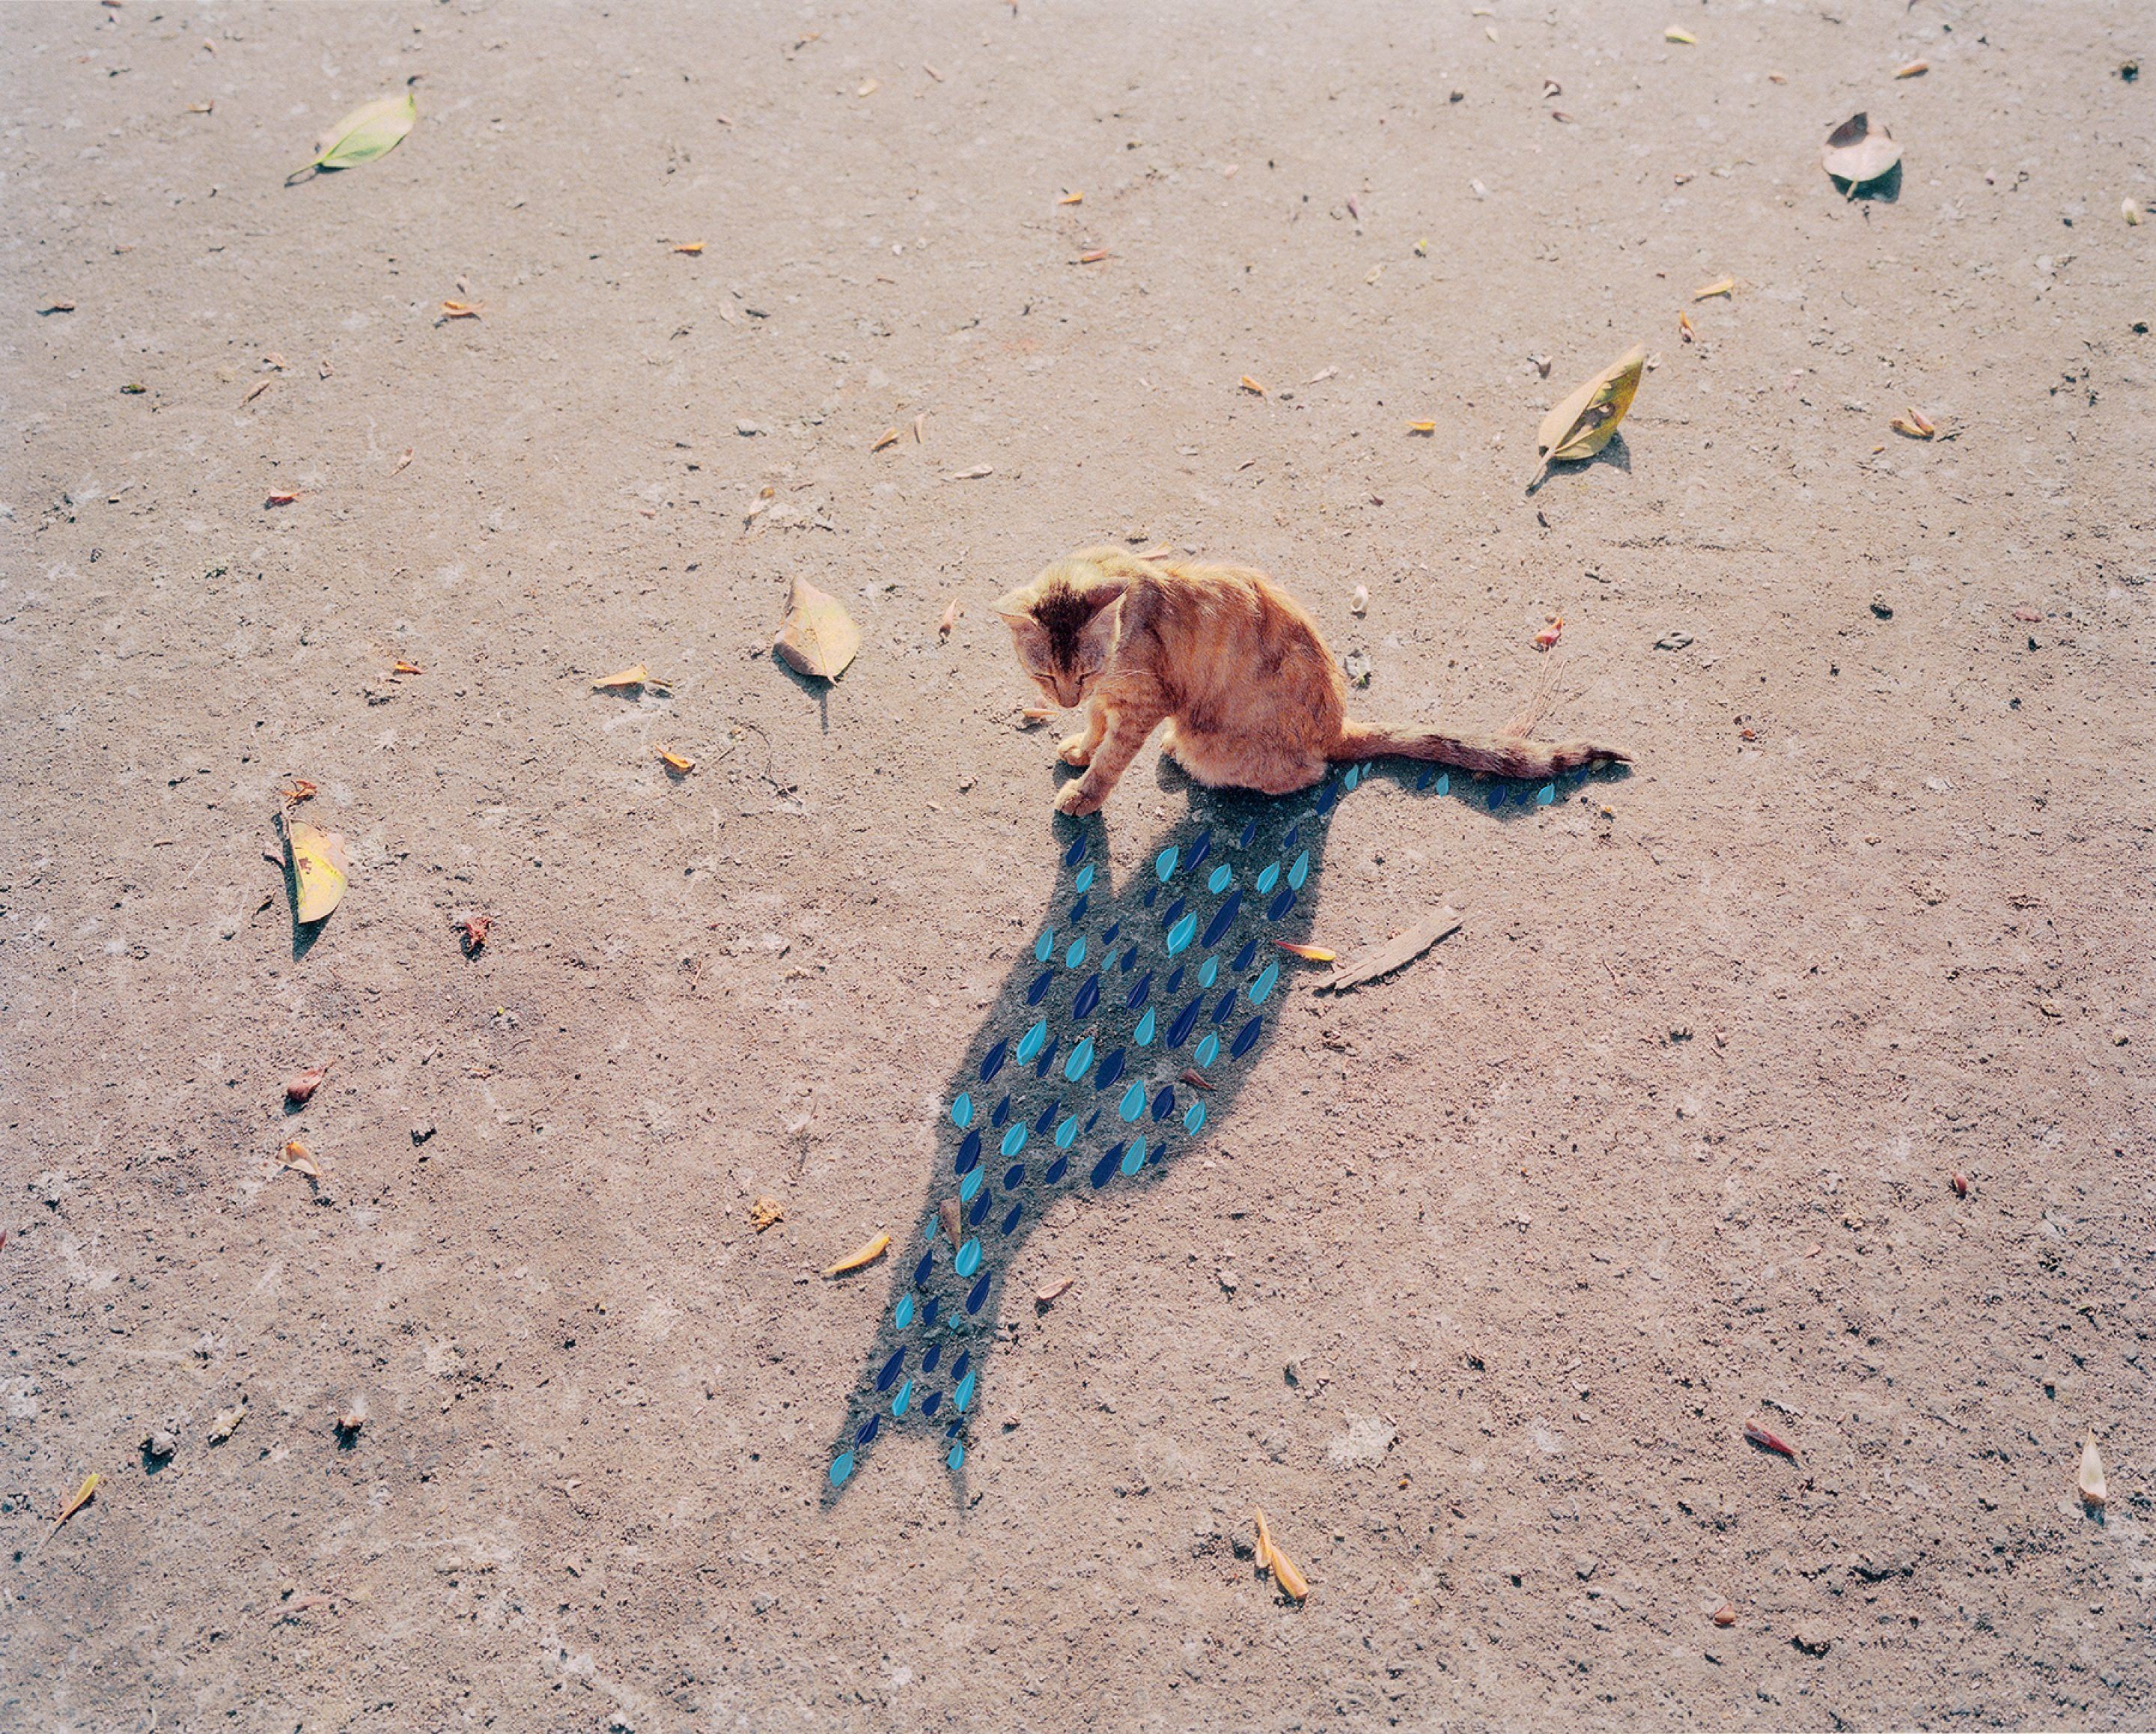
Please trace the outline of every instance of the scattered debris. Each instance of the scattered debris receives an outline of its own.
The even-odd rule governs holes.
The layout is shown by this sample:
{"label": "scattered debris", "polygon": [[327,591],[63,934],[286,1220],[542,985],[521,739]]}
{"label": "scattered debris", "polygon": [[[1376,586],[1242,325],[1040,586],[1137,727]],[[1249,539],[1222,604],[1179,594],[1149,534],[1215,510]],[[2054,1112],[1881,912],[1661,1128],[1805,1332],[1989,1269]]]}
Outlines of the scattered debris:
{"label": "scattered debris", "polygon": [[334,1425],[341,1442],[349,1446],[369,1419],[369,1409],[364,1393],[355,1393],[348,1402],[341,1406],[334,1420]]}
{"label": "scattered debris", "polygon": [[1866,112],[1859,112],[1831,130],[1822,149],[1821,165],[1832,179],[1846,183],[1846,195],[1853,198],[1859,187],[1887,176],[1901,161],[1902,151],[1884,126],[1871,127]]}
{"label": "scattered debris", "polygon": [[1104,261],[1110,256],[1108,249],[1099,249],[1081,252],[1077,261],[1081,264],[1088,264]]}
{"label": "scattered debris", "polygon": [[1893,619],[1895,610],[1881,594],[1875,593],[1869,604],[1870,612],[1876,618],[1883,621]]}
{"label": "scattered debris", "polygon": [[1413,961],[1462,926],[1462,917],[1449,905],[1440,905],[1408,930],[1366,952],[1340,964],[1332,977],[1319,984],[1320,990],[1342,993],[1383,977]]}
{"label": "scattered debris", "polygon": [[784,1215],[783,1207],[778,1199],[767,1196],[760,1196],[752,1201],[748,1212],[748,1219],[754,1232],[760,1234],[782,1220]]}
{"label": "scattered debris", "polygon": [[939,618],[937,628],[939,639],[947,639],[954,628],[960,613],[960,599],[955,595],[947,604]]}
{"label": "scattered debris", "polygon": [[1066,190],[1055,202],[1060,206],[1074,206],[1082,203],[1084,196],[1082,192]]}
{"label": "scattered debris", "polygon": [[476,912],[453,921],[453,926],[458,933],[463,954],[468,958],[476,957],[488,943],[495,918],[483,913]]}
{"label": "scattered debris", "polygon": [[947,474],[943,480],[950,481],[963,481],[985,479],[994,475],[994,467],[986,464],[978,464],[963,470]]}
{"label": "scattered debris", "polygon": [[1351,683],[1358,687],[1368,687],[1374,666],[1367,653],[1358,649],[1348,652],[1342,659],[1343,671]]}
{"label": "scattered debris", "polygon": [[901,436],[896,426],[886,429],[873,443],[870,449],[871,454],[898,443]]}
{"label": "scattered debris", "polygon": [[1678,650],[1690,646],[1694,641],[1693,635],[1682,628],[1672,628],[1656,640],[1654,649],[1666,650]]}
{"label": "scattered debris", "polygon": [[960,1201],[954,1198],[947,1198],[938,1206],[937,1220],[940,1229],[955,1248],[964,1239]]}
{"label": "scattered debris", "polygon": [[699,255],[704,251],[705,244],[701,240],[676,244],[670,249],[675,254],[689,255]]}
{"label": "scattered debris", "polygon": [[2130,196],[2121,200],[2121,213],[2123,219],[2129,226],[2140,226],[2145,218],[2143,208]]}
{"label": "scattered debris", "polygon": [[2081,1456],[2076,1475],[2076,1488],[2085,1506],[2100,1511],[2107,1505],[2107,1486],[2097,1445],[2092,1433],[2087,1438]]}
{"label": "scattered debris", "polygon": [[172,1456],[177,1449],[177,1440],[171,1432],[160,1429],[152,1431],[141,1441],[140,1449],[154,1461],[162,1461]]}
{"label": "scattered debris", "polygon": [[288,1102],[295,1106],[304,1105],[311,1098],[325,1079],[329,1067],[329,1062],[304,1070],[289,1079],[285,1086],[285,1095]]}
{"label": "scattered debris", "polygon": [[880,1233],[870,1240],[823,1272],[825,1278],[833,1278],[849,1274],[868,1265],[881,1256],[892,1241],[889,1233]]}
{"label": "scattered debris", "polygon": [[1435,428],[1435,420],[1425,420],[1409,423],[1407,431],[1412,437],[1434,437]]}
{"label": "scattered debris", "polygon": [[1791,1642],[1795,1648],[1805,1654],[1815,1656],[1824,1656],[1832,1647],[1832,1639],[1812,1629],[1800,1628],[1793,1634]]}
{"label": "scattered debris", "polygon": [[861,643],[860,631],[835,598],[798,577],[793,580],[789,609],[774,646],[775,653],[798,674],[834,681],[854,660]]}
{"label": "scattered debris", "polygon": [[1265,1515],[1260,1508],[1253,1513],[1257,1530],[1256,1560],[1260,1569],[1270,1571],[1278,1588],[1298,1603],[1308,1598],[1310,1586],[1292,1561],[1273,1543]]}
{"label": "scattered debris", "polygon": [[440,316],[444,320],[451,320],[482,317],[485,309],[484,304],[466,302],[455,300],[444,300],[440,305]]}
{"label": "scattered debris", "polygon": [[247,1407],[244,1403],[235,1408],[221,1411],[213,1418],[208,1434],[208,1442],[213,1445],[221,1444],[228,1440],[247,1417]]}
{"label": "scattered debris", "polygon": [[1687,313],[1681,310],[1678,316],[1678,323],[1681,341],[1688,344],[1697,341],[1696,330]]}

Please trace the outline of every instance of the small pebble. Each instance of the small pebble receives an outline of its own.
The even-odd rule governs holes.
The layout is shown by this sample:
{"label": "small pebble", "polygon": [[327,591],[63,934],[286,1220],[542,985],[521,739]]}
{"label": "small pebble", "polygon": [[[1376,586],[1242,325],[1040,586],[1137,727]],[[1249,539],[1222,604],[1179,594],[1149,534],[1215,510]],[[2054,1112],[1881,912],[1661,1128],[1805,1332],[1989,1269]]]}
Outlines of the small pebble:
{"label": "small pebble", "polygon": [[161,1460],[170,1458],[177,1449],[177,1439],[170,1433],[162,1429],[151,1433],[142,1442],[142,1448],[152,1459]]}

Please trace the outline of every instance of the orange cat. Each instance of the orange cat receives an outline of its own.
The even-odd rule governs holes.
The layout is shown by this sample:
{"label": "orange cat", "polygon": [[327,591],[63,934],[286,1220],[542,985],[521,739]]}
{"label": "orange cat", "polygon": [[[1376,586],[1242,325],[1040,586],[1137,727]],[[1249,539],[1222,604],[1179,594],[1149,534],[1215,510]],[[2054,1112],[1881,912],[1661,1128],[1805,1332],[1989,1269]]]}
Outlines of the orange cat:
{"label": "orange cat", "polygon": [[1488,736],[1372,728],[1346,719],[1344,676],[1312,619],[1295,601],[1255,569],[1150,561],[1108,547],[1082,550],[1055,562],[994,605],[1013,630],[1020,661],[1049,699],[1063,709],[1086,704],[1086,728],[1060,743],[1060,757],[1086,773],[1065,786],[1055,803],[1062,813],[1083,815],[1098,810],[1155,726],[1168,721],[1163,746],[1199,782],[1281,794],[1317,784],[1330,763],[1399,755],[1509,777],[1544,777],[1582,766],[1630,762],[1625,753],[1581,741],[1550,744],[1527,741],[1523,726]]}

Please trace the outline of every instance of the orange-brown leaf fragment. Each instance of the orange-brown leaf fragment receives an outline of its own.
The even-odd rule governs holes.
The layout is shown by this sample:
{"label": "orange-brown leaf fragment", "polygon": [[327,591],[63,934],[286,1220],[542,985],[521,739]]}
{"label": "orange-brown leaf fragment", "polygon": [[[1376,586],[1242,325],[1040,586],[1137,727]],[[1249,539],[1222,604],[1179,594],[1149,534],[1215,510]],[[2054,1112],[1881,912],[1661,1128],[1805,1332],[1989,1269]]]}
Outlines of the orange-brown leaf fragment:
{"label": "orange-brown leaf fragment", "polygon": [[650,675],[644,664],[639,664],[593,683],[593,690],[624,690],[648,686],[670,692],[670,683]]}
{"label": "orange-brown leaf fragment", "polygon": [[1548,623],[1536,634],[1533,642],[1537,649],[1546,651],[1556,645],[1561,636],[1565,623],[1563,615],[1549,616]]}
{"label": "orange-brown leaf fragment", "polygon": [[329,1068],[326,1063],[301,1070],[288,1080],[285,1086],[285,1092],[287,1101],[295,1106],[306,1104],[325,1080]]}
{"label": "orange-brown leaf fragment", "polygon": [[280,1165],[295,1170],[311,1178],[320,1178],[321,1171],[313,1154],[305,1144],[296,1139],[285,1143],[280,1157]]}
{"label": "orange-brown leaf fragment", "polygon": [[1321,963],[1331,963],[1336,962],[1337,954],[1331,950],[1316,946],[1276,941],[1276,945],[1281,949],[1304,960]]}
{"label": "orange-brown leaf fragment", "polygon": [[1065,191],[1056,201],[1058,205],[1074,206],[1081,203],[1084,197],[1082,192]]}
{"label": "orange-brown leaf fragment", "polygon": [[278,507],[294,503],[302,496],[299,490],[271,491],[267,496],[264,502],[265,507]]}
{"label": "orange-brown leaf fragment", "polygon": [[314,798],[319,792],[317,785],[307,779],[295,778],[291,787],[280,789],[279,793],[286,802],[295,804]]}
{"label": "orange-brown leaf fragment", "polygon": [[1896,80],[1907,79],[1922,75],[1929,70],[1929,62],[1918,59],[1906,64],[1897,69],[1893,75]]}
{"label": "orange-brown leaf fragment", "polygon": [[784,1208],[778,1200],[767,1196],[757,1198],[751,1204],[747,1217],[753,1230],[759,1234],[783,1219]]}
{"label": "orange-brown leaf fragment", "polygon": [[1681,341],[1686,343],[1696,342],[1696,330],[1686,312],[1680,310],[1678,321]]}
{"label": "orange-brown leaf fragment", "polygon": [[960,613],[960,600],[955,595],[947,604],[939,618],[937,630],[940,638],[947,639],[954,628]]}
{"label": "orange-brown leaf fragment", "polygon": [[675,244],[671,250],[677,254],[690,255],[700,255],[704,249],[705,244],[701,240]]}
{"label": "orange-brown leaf fragment", "polygon": [[421,666],[405,659],[399,659],[394,664],[391,671],[392,675],[424,675],[424,670]]}
{"label": "orange-brown leaf fragment", "polygon": [[1065,1277],[1045,1285],[1035,1292],[1035,1305],[1045,1307],[1050,1305],[1075,1285],[1075,1277]]}
{"label": "orange-brown leaf fragment", "polygon": [[69,1518],[94,1499],[100,1483],[100,1475],[95,1471],[87,1475],[74,1494],[64,1504],[55,1521],[53,1533],[56,1534]]}
{"label": "orange-brown leaf fragment", "polygon": [[1258,1534],[1257,1560],[1261,1568],[1270,1570],[1279,1589],[1299,1603],[1307,1598],[1311,1588],[1292,1561],[1273,1542],[1263,1511],[1260,1509],[1254,1513]]}
{"label": "orange-brown leaf fragment", "polygon": [[1726,277],[1702,286],[1693,292],[1692,299],[1695,302],[1713,297],[1733,298],[1733,291],[1736,285],[1734,278]]}
{"label": "orange-brown leaf fragment", "polygon": [[879,1233],[875,1237],[823,1272],[827,1279],[839,1277],[865,1267],[879,1259],[891,1244],[891,1238],[888,1233]]}
{"label": "orange-brown leaf fragment", "polygon": [[483,311],[483,304],[470,303],[453,300],[444,300],[440,305],[441,316],[446,319],[479,318]]}
{"label": "orange-brown leaf fragment", "polygon": [[1407,431],[1412,435],[1430,436],[1435,434],[1435,424],[1432,419],[1409,423]]}
{"label": "orange-brown leaf fragment", "polygon": [[899,442],[900,436],[898,429],[895,427],[887,429],[875,440],[870,449],[872,453],[880,451]]}
{"label": "orange-brown leaf fragment", "polygon": [[1239,383],[1241,389],[1255,395],[1263,397],[1266,395],[1266,387],[1248,373],[1240,376]]}
{"label": "orange-brown leaf fragment", "polygon": [[1712,1614],[1712,1622],[1716,1626],[1725,1628],[1735,1624],[1738,1616],[1732,1607],[1726,1602]]}
{"label": "orange-brown leaf fragment", "polygon": [[1180,1073],[1180,1080],[1196,1090],[1210,1092],[1214,1087],[1211,1080],[1200,1070],[1195,1068],[1186,1068]]}
{"label": "orange-brown leaf fragment", "polygon": [[676,754],[662,747],[654,747],[656,754],[670,772],[676,776],[685,776],[696,770],[696,760]]}
{"label": "orange-brown leaf fragment", "polygon": [[1078,262],[1082,264],[1102,262],[1109,257],[1108,249],[1096,249],[1081,253]]}

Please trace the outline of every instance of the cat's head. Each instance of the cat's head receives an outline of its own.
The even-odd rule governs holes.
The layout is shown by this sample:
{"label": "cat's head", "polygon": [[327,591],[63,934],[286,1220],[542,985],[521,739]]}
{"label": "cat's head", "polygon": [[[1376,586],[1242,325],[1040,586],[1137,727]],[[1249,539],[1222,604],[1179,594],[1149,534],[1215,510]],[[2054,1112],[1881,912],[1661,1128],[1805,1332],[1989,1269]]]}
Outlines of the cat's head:
{"label": "cat's head", "polygon": [[1081,554],[1052,563],[1031,582],[1006,594],[994,604],[995,612],[1011,627],[1019,662],[1050,702],[1065,709],[1078,706],[1090,696],[1110,661],[1116,639],[1127,576],[1106,571],[1100,562]]}

